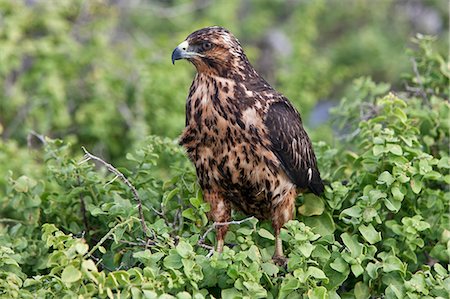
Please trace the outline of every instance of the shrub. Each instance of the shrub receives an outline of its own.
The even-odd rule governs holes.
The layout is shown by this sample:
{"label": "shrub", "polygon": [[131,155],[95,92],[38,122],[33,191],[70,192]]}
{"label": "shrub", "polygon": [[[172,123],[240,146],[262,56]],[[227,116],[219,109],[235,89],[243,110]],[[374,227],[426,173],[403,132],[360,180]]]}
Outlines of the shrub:
{"label": "shrub", "polygon": [[[74,156],[70,143],[43,138],[43,150],[34,152],[45,168],[41,171],[17,170],[8,174],[6,194],[0,201],[0,295],[11,298],[58,297],[147,298],[366,298],[383,296],[387,298],[448,298],[450,291],[449,263],[450,259],[449,168],[448,144],[449,138],[448,70],[443,59],[433,51],[428,39],[419,39],[421,52],[415,54],[414,70],[408,80],[409,92],[386,94],[387,85],[377,85],[367,78],[357,79],[352,92],[337,110],[337,120],[345,122],[347,133],[340,146],[331,147],[323,142],[316,143],[317,156],[325,179],[330,182],[322,199],[307,194],[299,197],[296,210],[297,217],[285,225],[281,235],[289,259],[286,269],[275,266],[271,259],[274,247],[270,224],[250,218],[234,222],[226,238],[227,245],[222,255],[213,252],[214,232],[206,217],[209,207],[203,200],[192,167],[175,141],[152,136],[127,156],[130,167],[116,169],[88,156]],[[171,164],[163,179],[157,166],[162,157]],[[14,147],[10,143],[1,141],[4,148]],[[235,213],[233,219],[242,219],[243,215]]]}

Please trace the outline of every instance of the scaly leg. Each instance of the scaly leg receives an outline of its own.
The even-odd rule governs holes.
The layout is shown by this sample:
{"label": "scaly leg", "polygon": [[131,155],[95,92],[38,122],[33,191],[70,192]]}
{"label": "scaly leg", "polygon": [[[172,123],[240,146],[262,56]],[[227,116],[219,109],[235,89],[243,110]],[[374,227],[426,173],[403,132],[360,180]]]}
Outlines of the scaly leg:
{"label": "scaly leg", "polygon": [[293,189],[285,195],[285,199],[277,206],[275,207],[272,220],[272,225],[274,229],[275,237],[275,249],[273,257],[273,261],[277,264],[281,266],[285,266],[288,260],[284,257],[282,245],[282,241],[279,235],[282,227],[285,223],[293,218],[293,211],[295,204],[296,193],[295,189]]}
{"label": "scaly leg", "polygon": [[[217,223],[229,222],[231,215],[231,204],[227,201],[217,192],[207,191],[209,192],[205,192],[204,197],[206,202],[210,203],[211,209],[209,215],[212,220]],[[224,242],[224,238],[228,229],[228,225],[220,225],[216,227],[216,235],[217,245],[216,249],[220,254],[223,250]]]}

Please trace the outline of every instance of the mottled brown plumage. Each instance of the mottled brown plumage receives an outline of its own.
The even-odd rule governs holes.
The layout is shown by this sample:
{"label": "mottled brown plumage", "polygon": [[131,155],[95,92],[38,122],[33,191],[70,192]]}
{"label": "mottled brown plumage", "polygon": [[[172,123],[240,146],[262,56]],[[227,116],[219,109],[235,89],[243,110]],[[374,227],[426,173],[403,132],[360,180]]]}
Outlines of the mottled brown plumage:
{"label": "mottled brown plumage", "polygon": [[[275,260],[280,261],[283,255],[279,232],[284,223],[292,218],[295,200],[298,190],[309,190],[318,195],[323,192],[323,186],[310,140],[303,128],[299,114],[286,97],[274,90],[251,66],[238,41],[229,31],[220,27],[209,27],[191,33],[173,52],[171,60],[186,59],[195,65],[197,73],[189,91],[186,104],[186,127],[180,139],[180,144],[186,148],[190,160],[194,163],[205,200],[211,204],[211,216],[214,221],[225,222],[230,220],[231,209],[235,208],[260,219],[268,219],[272,221],[276,238]],[[227,226],[218,226],[217,231],[217,250],[221,252]]]}

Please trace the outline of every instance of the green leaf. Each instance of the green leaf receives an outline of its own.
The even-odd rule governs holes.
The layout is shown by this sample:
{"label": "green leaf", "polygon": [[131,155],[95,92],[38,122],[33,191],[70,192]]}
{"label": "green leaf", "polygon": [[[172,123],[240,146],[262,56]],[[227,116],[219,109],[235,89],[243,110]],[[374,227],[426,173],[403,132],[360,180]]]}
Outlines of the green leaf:
{"label": "green leaf", "polygon": [[303,205],[298,208],[298,210],[301,215],[308,216],[320,215],[324,212],[325,206],[323,200],[319,197],[312,194],[308,194],[304,195],[304,201]]}
{"label": "green leaf", "polygon": [[180,255],[176,253],[172,253],[165,258],[164,257],[163,263],[164,267],[169,268],[175,269],[179,269],[182,267],[182,263],[181,261],[182,259]]}
{"label": "green leaf", "polygon": [[308,242],[306,243],[300,244],[298,248],[303,255],[307,258],[309,258],[310,257],[312,252],[315,247],[315,246]]}
{"label": "green leaf", "polygon": [[176,298],[179,299],[190,299],[192,298],[191,294],[187,293],[189,292],[183,291],[185,292],[181,292],[176,295]]}
{"label": "green leaf", "polygon": [[279,294],[279,298],[284,298],[295,290],[299,289],[300,287],[300,281],[297,279],[291,276],[288,276],[284,278],[282,282]]}
{"label": "green leaf", "polygon": [[354,277],[359,277],[360,275],[364,273],[364,271],[363,267],[359,264],[353,264],[352,266],[351,264],[351,268],[350,266],[352,273],[356,276]]}
{"label": "green leaf", "polygon": [[80,242],[79,242],[75,245],[75,249],[80,255],[84,255],[88,251],[89,247],[87,244]]}
{"label": "green leaf", "polygon": [[403,110],[398,107],[395,107],[393,111],[394,114],[399,118],[401,122],[405,123],[407,121],[407,117]]}
{"label": "green leaf", "polygon": [[358,230],[359,230],[363,238],[371,244],[374,244],[380,241],[381,241],[381,233],[376,231],[372,224],[368,224],[370,225],[363,225],[359,226]]}
{"label": "green leaf", "polygon": [[14,187],[15,191],[22,193],[28,192],[30,188],[32,188],[38,183],[33,179],[28,177],[23,175],[24,176],[19,177],[15,182],[14,180]]}
{"label": "green leaf", "polygon": [[307,276],[310,276],[319,279],[327,279],[327,278],[324,272],[320,269],[316,267],[312,266],[309,266],[307,272]]}
{"label": "green leaf", "polygon": [[435,263],[433,267],[436,272],[437,273],[443,277],[446,277],[448,275],[448,271],[441,265],[439,263]]}
{"label": "green leaf", "polygon": [[362,213],[362,209],[358,206],[352,206],[352,207],[345,209],[340,213],[340,217],[347,216],[349,216],[353,218],[357,218],[361,217]]}
{"label": "green leaf", "polygon": [[193,254],[193,247],[188,243],[182,240],[181,240],[177,246],[176,245],[176,250],[181,257],[186,258]]}
{"label": "green leaf", "polygon": [[343,233],[342,235],[341,233],[341,238],[346,246],[349,250],[351,252],[351,256],[355,258],[361,256],[362,252],[363,245],[358,242],[357,237],[358,239],[357,235],[351,235],[348,233]]}
{"label": "green leaf", "polygon": [[374,156],[378,156],[383,153],[385,152],[385,148],[384,145],[375,145],[374,147],[373,145],[372,151]]}
{"label": "green leaf", "polygon": [[384,203],[387,208],[391,211],[393,212],[397,212],[400,210],[401,206],[401,201],[396,200],[395,198],[387,197],[388,198],[384,198]]}
{"label": "green leaf", "polygon": [[366,266],[366,271],[367,273],[372,279],[376,279],[378,276],[378,269],[379,269],[381,265],[378,262],[376,263],[369,262]]}
{"label": "green leaf", "polygon": [[322,286],[318,286],[320,287],[315,287],[313,290],[309,289],[307,293],[307,298],[310,299],[328,299],[328,292],[326,288]]}
{"label": "green leaf", "polygon": [[245,281],[244,280],[243,285],[247,288],[248,292],[252,294],[252,298],[267,298],[267,291],[258,283],[251,281]]}
{"label": "green leaf", "polygon": [[197,220],[197,216],[196,216],[194,211],[193,208],[189,208],[185,210],[182,213],[182,215],[183,217],[188,219],[192,221],[196,221]]}
{"label": "green leaf", "polygon": [[401,260],[395,256],[393,256],[391,255],[386,258],[383,263],[383,271],[386,272],[399,271],[403,273],[404,273],[405,269],[405,267]]}
{"label": "green leaf", "polygon": [[356,299],[366,299],[370,297],[370,291],[368,286],[364,283],[360,281],[355,284],[354,293]]}
{"label": "green leaf", "polygon": [[379,184],[387,184],[385,185],[390,186],[395,180],[393,176],[387,171],[383,171],[379,176],[377,182]]}
{"label": "green leaf", "polygon": [[272,263],[262,263],[261,265],[262,269],[267,275],[272,276],[276,275],[279,271],[279,267],[275,265]]}
{"label": "green leaf", "polygon": [[221,292],[221,297],[224,299],[238,299],[243,298],[242,293],[236,289],[234,288],[230,288],[226,289],[223,289]]}
{"label": "green leaf", "polygon": [[422,189],[423,184],[422,183],[421,179],[418,177],[416,176],[411,179],[410,184],[412,190],[415,194],[419,194]]}
{"label": "green leaf", "polygon": [[335,225],[334,221],[332,217],[328,212],[324,212],[323,214],[319,216],[315,216],[305,217],[302,219],[305,224],[313,229],[314,232],[322,236],[332,235],[334,233],[335,229]]}
{"label": "green leaf", "polygon": [[404,197],[404,194],[401,192],[399,187],[395,186],[391,188],[391,192],[393,196],[396,201],[402,201]]}
{"label": "green leaf", "polygon": [[402,156],[403,155],[403,151],[400,145],[396,144],[387,144],[386,147],[387,150],[393,154],[398,156]]}
{"label": "green leaf", "polygon": [[63,271],[61,276],[61,280],[66,283],[73,283],[81,279],[82,275],[82,273],[72,265],[68,265]]}
{"label": "green leaf", "polygon": [[198,196],[199,197],[191,197],[189,200],[189,201],[195,208],[199,208],[200,206],[203,202],[202,197]]}
{"label": "green leaf", "polygon": [[328,260],[331,256],[331,254],[329,250],[323,245],[319,244],[314,244],[315,247],[312,253],[312,257],[319,259],[326,260]]}
{"label": "green leaf", "polygon": [[162,201],[164,206],[166,206],[171,199],[179,192],[179,188],[177,188],[179,187],[175,188],[169,192],[167,192],[164,194],[163,201]]}
{"label": "green leaf", "polygon": [[335,270],[341,273],[345,273],[349,270],[349,266],[348,265],[344,260],[343,258],[339,257],[338,256],[331,264],[330,262],[330,267]]}
{"label": "green leaf", "polygon": [[264,238],[271,240],[275,240],[275,237],[270,232],[263,228],[260,228],[258,231],[258,235],[259,235]]}

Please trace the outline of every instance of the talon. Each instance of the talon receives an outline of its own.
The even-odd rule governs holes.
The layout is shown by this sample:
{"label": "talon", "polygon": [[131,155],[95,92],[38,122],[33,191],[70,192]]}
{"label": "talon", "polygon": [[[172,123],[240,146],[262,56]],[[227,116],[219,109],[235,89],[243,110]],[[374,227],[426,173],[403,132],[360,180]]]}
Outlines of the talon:
{"label": "talon", "polygon": [[287,264],[288,260],[286,257],[278,255],[274,255],[272,258],[273,262],[277,265],[286,269],[287,268]]}

